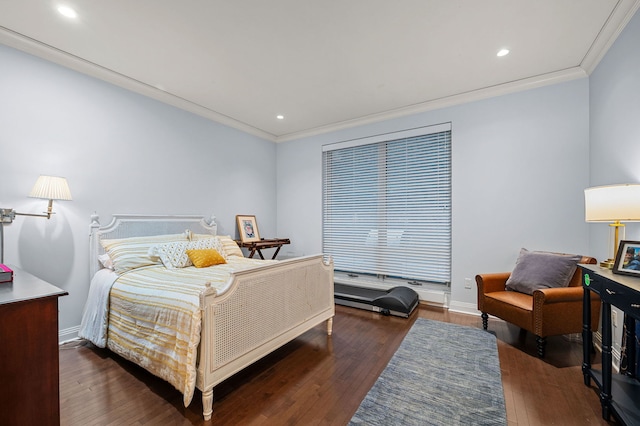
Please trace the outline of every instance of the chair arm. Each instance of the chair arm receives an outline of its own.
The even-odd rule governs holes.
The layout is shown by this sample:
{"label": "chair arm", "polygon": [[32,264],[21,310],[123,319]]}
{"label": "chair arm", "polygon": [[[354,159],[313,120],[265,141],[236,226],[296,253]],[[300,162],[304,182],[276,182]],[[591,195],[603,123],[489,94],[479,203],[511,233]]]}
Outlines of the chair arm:
{"label": "chair arm", "polygon": [[477,285],[479,295],[499,291],[505,291],[506,287],[506,283],[511,274],[510,272],[504,272],[500,273],[480,274],[475,277]]}
{"label": "chair arm", "polygon": [[[584,290],[582,287],[564,287],[560,288],[546,288],[533,291],[533,320],[534,334],[542,337],[562,334],[577,333],[582,331]],[[599,296],[593,292],[589,292],[591,304],[591,316],[592,328],[597,326],[600,311]]]}
{"label": "chair arm", "polygon": [[559,303],[568,302],[582,302],[584,291],[582,287],[562,287],[560,288],[548,288],[535,290],[533,294],[534,298],[534,310],[536,305],[541,304]]}
{"label": "chair arm", "polygon": [[[535,290],[533,294],[534,298],[534,309],[538,306],[544,304],[571,302],[583,302],[584,290],[582,287],[564,287],[560,288],[548,288]],[[599,300],[599,296],[595,292],[590,292],[590,297],[592,301]]]}
{"label": "chair arm", "polygon": [[511,273],[508,272],[501,273],[479,274],[475,277],[477,285],[477,307],[485,316],[486,314],[484,306],[485,298],[485,294],[495,292],[506,291],[506,283]]}

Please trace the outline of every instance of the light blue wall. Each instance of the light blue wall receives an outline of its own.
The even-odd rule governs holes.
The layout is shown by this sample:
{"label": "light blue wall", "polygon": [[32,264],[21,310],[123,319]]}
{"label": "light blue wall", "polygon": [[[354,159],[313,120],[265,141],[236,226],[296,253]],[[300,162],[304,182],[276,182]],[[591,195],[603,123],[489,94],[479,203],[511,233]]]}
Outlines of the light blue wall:
{"label": "light blue wall", "polygon": [[[590,186],[624,183],[640,183],[640,13],[636,13],[590,77]],[[590,224],[591,240],[591,250],[599,258],[609,258],[609,227],[605,224]],[[626,223],[626,239],[640,240],[640,223]]]}
{"label": "light blue wall", "polygon": [[[453,214],[452,309],[471,311],[475,310],[475,289],[464,289],[464,278],[472,278],[477,273],[512,269],[519,247],[590,254],[600,258],[606,257],[607,231],[604,226],[584,223],[583,188],[593,185],[640,181],[640,124],[640,55],[636,41],[640,39],[640,15],[635,16],[590,78],[565,83],[279,144],[274,144],[0,45],[0,154],[3,160],[0,175],[0,206],[24,212],[41,212],[46,202],[25,197],[39,174],[63,175],[69,179],[74,201],[55,203],[57,214],[50,220],[21,217],[5,228],[5,262],[19,266],[71,292],[61,300],[60,327],[64,329],[78,326],[88,286],[87,252],[89,215],[95,210],[105,224],[113,213],[216,214],[221,233],[235,234],[234,214],[257,214],[262,235],[290,237],[293,243],[282,250],[288,256],[316,253],[321,251],[321,146],[326,143],[451,121],[453,130]],[[640,239],[640,225],[629,224],[626,238]]]}
{"label": "light blue wall", "polygon": [[[609,256],[609,237],[607,225],[584,223],[583,188],[596,185],[640,182],[640,53],[636,45],[640,37],[640,14],[636,14],[589,78],[523,92],[285,143],[278,146],[278,233],[294,237],[288,255],[315,253],[321,251],[321,146],[327,143],[450,121],[453,127],[453,201],[452,310],[475,311],[475,290],[464,290],[464,280],[480,272],[511,270],[519,247],[587,254],[603,260]],[[640,240],[640,224],[627,224],[626,239]]]}
{"label": "light blue wall", "polygon": [[323,144],[444,122],[452,122],[453,201],[452,212],[452,282],[451,309],[475,312],[476,289],[464,289],[464,279],[474,277],[477,273],[507,271],[512,269],[520,248],[578,253],[588,253],[588,228],[584,220],[583,191],[589,182],[589,88],[587,78],[369,125],[279,144],[277,148],[278,170],[278,234],[292,237],[292,244],[285,253],[293,256],[321,252],[321,148]]}
{"label": "light blue wall", "polygon": [[[640,38],[640,13],[636,13],[590,77],[590,186],[624,183],[640,183],[640,50],[637,45]],[[613,244],[609,234],[609,226],[601,223],[589,224],[590,232],[590,250],[598,259],[605,259],[612,256]],[[623,328],[621,324],[623,316],[619,315],[618,326],[613,329],[613,349],[614,359],[619,359]],[[640,241],[640,223],[626,223],[625,239]]]}
{"label": "light blue wall", "polygon": [[65,329],[79,325],[89,283],[88,268],[88,233],[91,213],[98,212],[103,224],[107,224],[114,213],[217,215],[220,233],[235,235],[235,214],[256,214],[261,232],[274,236],[276,229],[276,149],[275,144],[70,70],[0,44],[0,153],[2,160],[0,175],[0,208],[13,208],[20,212],[40,213],[46,206],[46,201],[26,197],[40,173],[67,177],[74,201],[54,203],[55,216],[50,220],[20,216],[11,225],[5,226],[5,263],[14,264],[68,291],[69,295],[60,299],[60,328]]}

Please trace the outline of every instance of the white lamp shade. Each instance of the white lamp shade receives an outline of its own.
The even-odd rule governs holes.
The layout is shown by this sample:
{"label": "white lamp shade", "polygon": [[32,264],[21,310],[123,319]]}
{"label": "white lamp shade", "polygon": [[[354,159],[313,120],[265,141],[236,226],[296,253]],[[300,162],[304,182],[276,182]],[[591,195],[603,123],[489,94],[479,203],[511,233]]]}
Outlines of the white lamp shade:
{"label": "white lamp shade", "polygon": [[66,179],[63,177],[46,176],[40,175],[29,195],[31,197],[52,200],[72,200],[70,190]]}
{"label": "white lamp shade", "polygon": [[636,221],[640,221],[640,184],[623,184],[619,185],[614,185],[594,187],[585,189],[585,218],[587,222],[613,222],[618,221],[623,222]]}

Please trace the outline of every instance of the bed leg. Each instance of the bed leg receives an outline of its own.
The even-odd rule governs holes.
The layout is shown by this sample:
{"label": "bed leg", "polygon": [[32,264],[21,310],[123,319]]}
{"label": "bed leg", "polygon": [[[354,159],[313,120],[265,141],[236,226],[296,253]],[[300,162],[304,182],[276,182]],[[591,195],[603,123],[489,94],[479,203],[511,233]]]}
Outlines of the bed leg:
{"label": "bed leg", "polygon": [[327,320],[327,335],[331,336],[332,334],[333,321],[333,317],[332,317]]}
{"label": "bed leg", "polygon": [[213,388],[202,392],[202,400],[203,412],[204,420],[206,421],[211,419],[213,410],[212,411],[213,405]]}

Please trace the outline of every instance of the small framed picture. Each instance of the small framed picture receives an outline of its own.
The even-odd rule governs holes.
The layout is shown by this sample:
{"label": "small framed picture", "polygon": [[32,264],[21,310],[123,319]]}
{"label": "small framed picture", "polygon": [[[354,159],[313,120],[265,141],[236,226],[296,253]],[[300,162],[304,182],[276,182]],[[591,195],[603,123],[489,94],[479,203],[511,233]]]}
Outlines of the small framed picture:
{"label": "small framed picture", "polygon": [[260,238],[258,229],[256,219],[254,215],[237,215],[236,217],[237,225],[240,236],[241,242],[249,242],[260,241]]}
{"label": "small framed picture", "polygon": [[618,274],[630,275],[640,277],[640,241],[632,241],[624,240],[620,242],[612,272]]}

